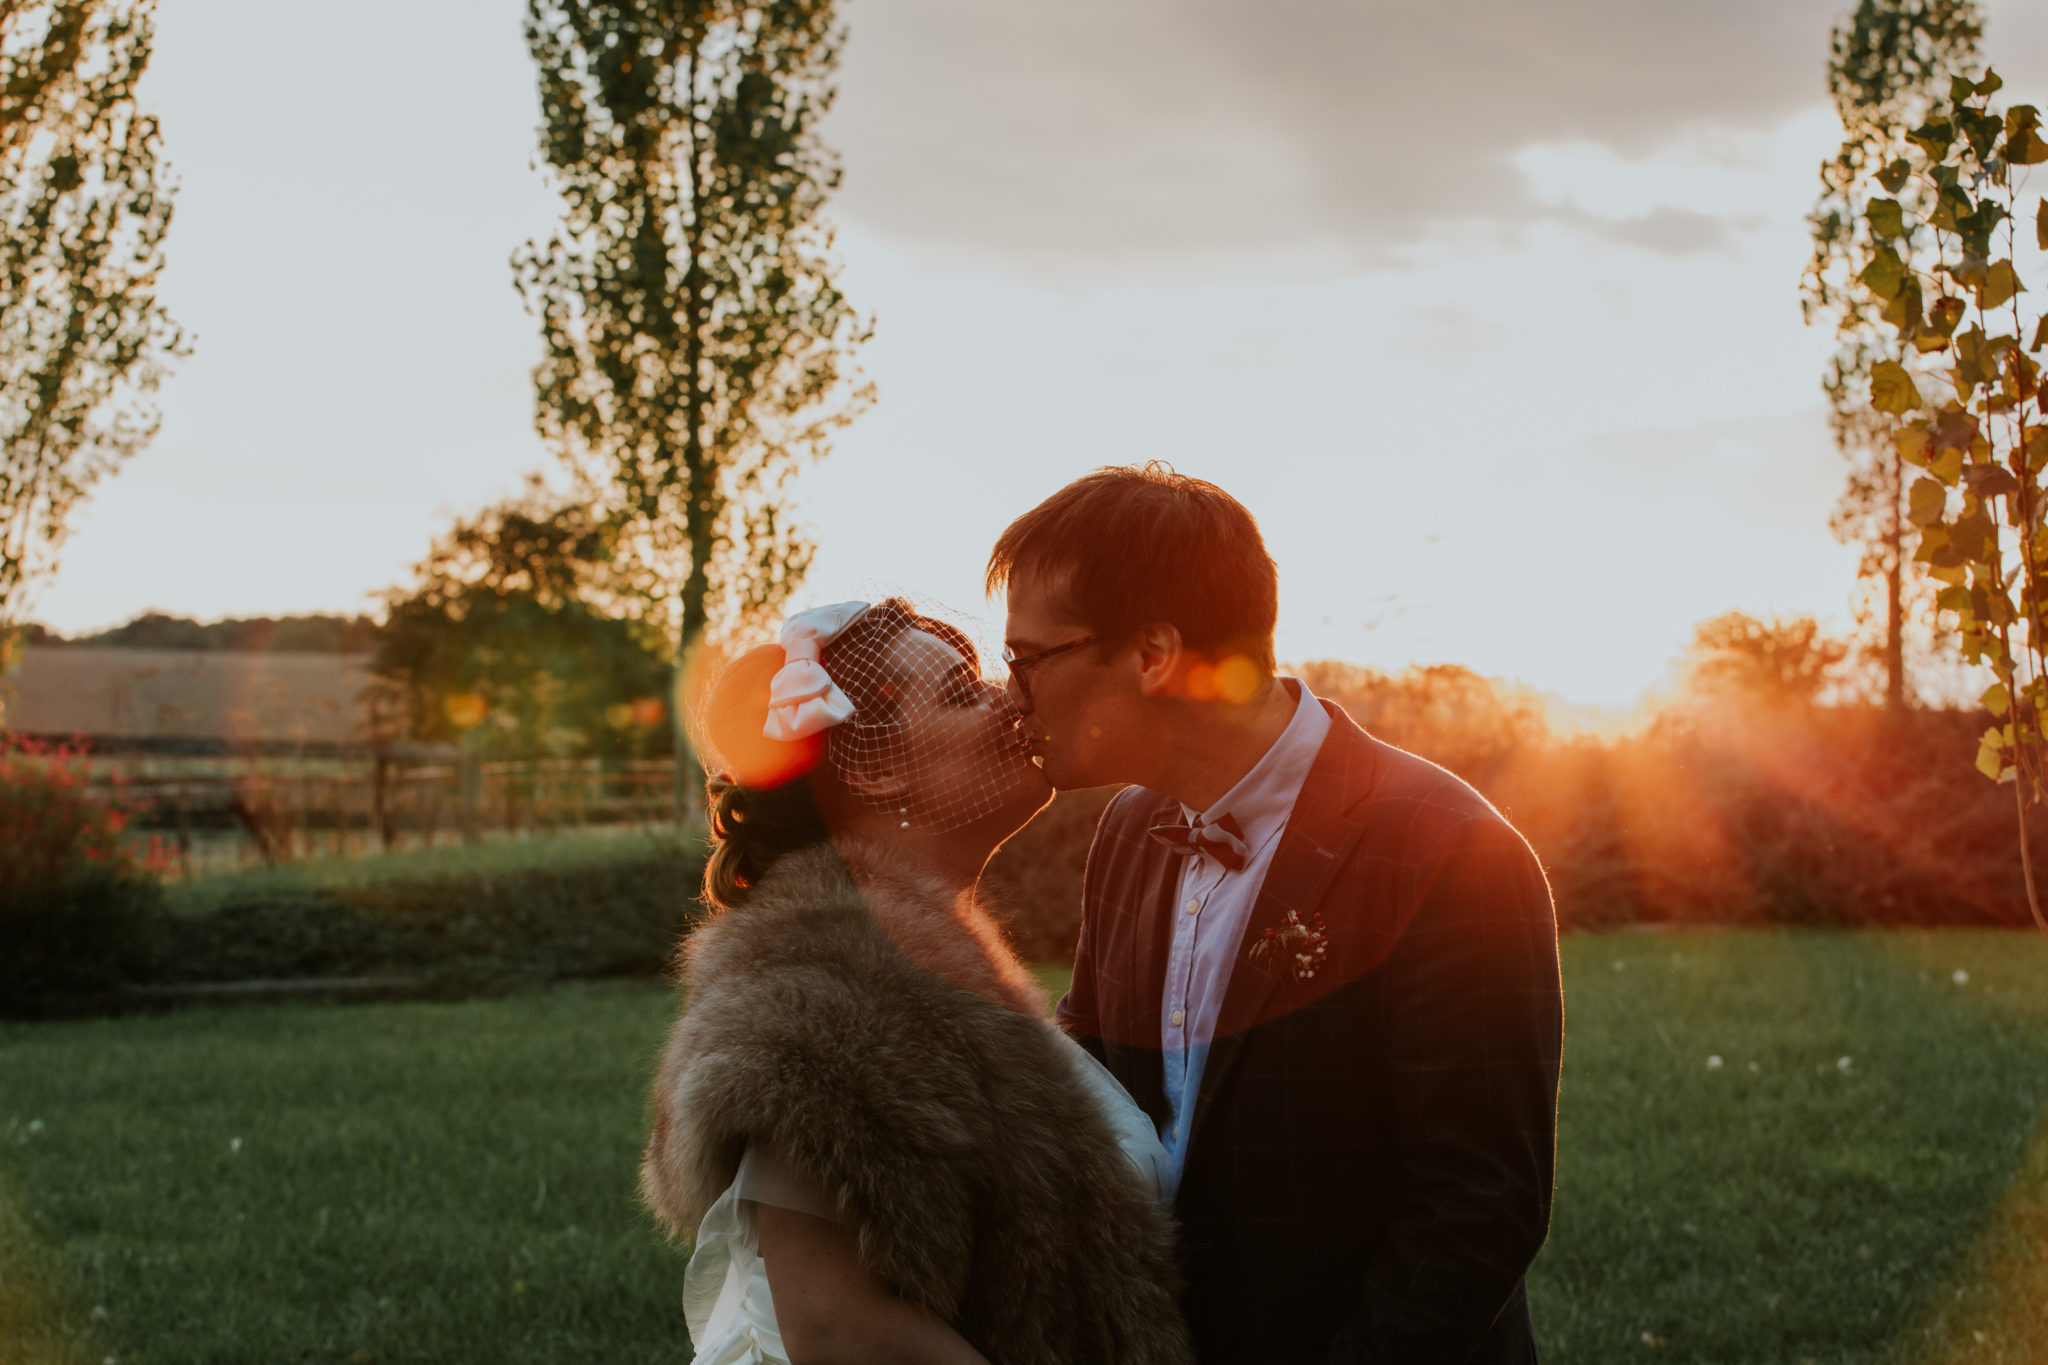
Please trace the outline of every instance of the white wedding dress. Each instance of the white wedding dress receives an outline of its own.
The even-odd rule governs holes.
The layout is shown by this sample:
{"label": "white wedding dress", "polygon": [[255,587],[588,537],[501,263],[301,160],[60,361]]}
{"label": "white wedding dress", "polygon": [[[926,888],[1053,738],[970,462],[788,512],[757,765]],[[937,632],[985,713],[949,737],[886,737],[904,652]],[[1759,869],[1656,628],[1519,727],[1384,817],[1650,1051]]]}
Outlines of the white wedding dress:
{"label": "white wedding dress", "polygon": [[[834,1211],[819,1205],[818,1196],[784,1171],[772,1157],[749,1148],[732,1184],[702,1218],[684,1284],[685,1314],[698,1365],[789,1365],[777,1327],[766,1267],[760,1255],[755,1210],[760,1202],[832,1219]],[[1062,1050],[1071,1056],[1077,1075],[1101,1107],[1119,1145],[1134,1166],[1133,1177],[1163,1200],[1171,1185],[1167,1157],[1150,1120],[1105,1068],[1052,1024],[1047,1024]]]}

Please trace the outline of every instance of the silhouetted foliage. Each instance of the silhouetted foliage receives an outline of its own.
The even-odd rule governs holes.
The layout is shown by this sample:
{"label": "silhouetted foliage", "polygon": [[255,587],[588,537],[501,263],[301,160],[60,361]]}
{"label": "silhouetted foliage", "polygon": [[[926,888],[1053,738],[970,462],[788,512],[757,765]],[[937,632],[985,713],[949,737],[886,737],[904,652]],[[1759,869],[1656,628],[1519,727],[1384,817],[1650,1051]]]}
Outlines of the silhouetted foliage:
{"label": "silhouetted foliage", "polygon": [[[1608,740],[1550,734],[1531,699],[1457,667],[1418,668],[1391,675],[1343,664],[1311,663],[1294,671],[1382,739],[1456,771],[1503,811],[1530,841],[1549,875],[1565,930],[1596,930],[1648,924],[1957,925],[2023,927],[2030,921],[2023,878],[2009,858],[2011,799],[1974,773],[1966,743],[1984,724],[1983,712],[1812,703],[1838,646],[1798,627],[1754,630],[1724,617],[1702,636],[1725,647],[1726,683],[1634,734]],[[1067,792],[1001,851],[990,871],[990,887],[1021,949],[1043,961],[1070,956],[1078,923],[1080,878],[1095,821],[1111,792]]]}
{"label": "silhouetted foliage", "polygon": [[1825,636],[1811,616],[1763,621],[1737,610],[1696,625],[1688,663],[1688,683],[1697,694],[1748,704],[1813,704],[1818,701],[1849,654],[1848,644]]}
{"label": "silhouetted foliage", "polygon": [[586,506],[552,499],[536,484],[522,496],[455,524],[416,568],[412,587],[393,595],[372,668],[402,691],[412,737],[428,741],[468,740],[479,752],[500,757],[645,756],[669,751],[663,695],[669,671],[658,642],[641,624],[605,612],[612,561],[611,540]]}
{"label": "silhouetted foliage", "polygon": [[253,653],[368,653],[377,647],[380,626],[370,617],[315,614],[283,617],[228,618],[209,622],[151,611],[108,630],[67,638],[34,626],[24,633],[24,642],[31,645],[211,651]]}
{"label": "silhouetted foliage", "polygon": [[152,52],[154,0],[22,0],[0,5],[0,634],[20,616],[24,592],[36,577],[54,570],[71,514],[93,485],[149,441],[159,421],[149,398],[170,359],[184,351],[182,336],[156,297],[172,203],[159,163],[158,122],[138,109],[135,92]]}
{"label": "silhouetted foliage", "polygon": [[1838,343],[1824,380],[1834,436],[1850,467],[1848,481],[1830,523],[1839,540],[1860,547],[1859,576],[1882,583],[1886,610],[1878,644],[1886,703],[1897,709],[1907,698],[1905,634],[1910,621],[1932,622],[1930,580],[1907,559],[1906,469],[1892,442],[1896,418],[1871,408],[1869,383],[1874,365],[1908,355],[1907,340],[1883,327],[1887,313],[1921,305],[1917,284],[1908,300],[1875,300],[1858,287],[1857,277],[1869,262],[1869,243],[1861,231],[1872,203],[1886,203],[1923,216],[1932,209],[1932,189],[1920,184],[1896,183],[1893,169],[1907,146],[1906,131],[1923,120],[1955,71],[1974,63],[1983,23],[1975,0],[1863,0],[1836,24],[1832,34],[1827,84],[1846,135],[1838,153],[1820,166],[1821,194],[1810,219],[1815,249],[1801,288],[1807,319],[1833,323]]}
{"label": "silhouetted foliage", "polygon": [[[513,270],[528,307],[540,316],[548,354],[535,372],[537,424],[543,436],[601,499],[620,532],[621,575],[653,601],[679,665],[715,622],[773,609],[808,570],[812,547],[785,516],[784,488],[801,461],[824,454],[833,433],[868,401],[852,359],[869,330],[839,290],[822,208],[840,173],[817,128],[831,104],[840,37],[833,0],[758,5],[742,0],[528,0],[526,36],[539,73],[541,158],[565,206],[560,229],[516,253]],[[679,806],[702,799],[680,744],[676,787]]]}

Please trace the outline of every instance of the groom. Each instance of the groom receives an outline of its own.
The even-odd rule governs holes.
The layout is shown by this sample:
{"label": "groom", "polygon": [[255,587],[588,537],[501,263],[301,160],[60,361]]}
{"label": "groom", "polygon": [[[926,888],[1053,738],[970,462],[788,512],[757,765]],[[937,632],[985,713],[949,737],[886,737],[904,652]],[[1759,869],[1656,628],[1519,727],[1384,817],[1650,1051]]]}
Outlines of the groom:
{"label": "groom", "polygon": [[1176,1176],[1188,1316],[1203,1365],[1535,1361],[1524,1274],[1548,1232],[1563,1016],[1555,922],[1545,877],[1526,843],[1484,799],[1446,771],[1370,737],[1340,710],[1274,670],[1277,574],[1250,513],[1220,488],[1156,465],[1098,470],[1062,489],[1005,530],[989,559],[989,591],[1006,590],[1011,693],[1045,772],[1059,790],[1129,783],[1104,812],[1088,857],[1074,977],[1058,1016],[1154,1118]]}

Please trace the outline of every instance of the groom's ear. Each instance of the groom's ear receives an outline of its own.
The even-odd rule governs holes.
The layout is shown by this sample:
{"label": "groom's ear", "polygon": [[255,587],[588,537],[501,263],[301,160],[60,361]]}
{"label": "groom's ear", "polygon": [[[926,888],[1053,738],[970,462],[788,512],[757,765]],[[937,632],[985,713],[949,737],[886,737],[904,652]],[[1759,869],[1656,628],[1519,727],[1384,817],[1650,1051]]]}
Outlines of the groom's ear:
{"label": "groom's ear", "polygon": [[1183,676],[1188,658],[1178,628],[1169,622],[1154,622],[1140,628],[1132,636],[1137,655],[1138,683],[1141,694],[1149,698],[1175,697],[1182,693]]}

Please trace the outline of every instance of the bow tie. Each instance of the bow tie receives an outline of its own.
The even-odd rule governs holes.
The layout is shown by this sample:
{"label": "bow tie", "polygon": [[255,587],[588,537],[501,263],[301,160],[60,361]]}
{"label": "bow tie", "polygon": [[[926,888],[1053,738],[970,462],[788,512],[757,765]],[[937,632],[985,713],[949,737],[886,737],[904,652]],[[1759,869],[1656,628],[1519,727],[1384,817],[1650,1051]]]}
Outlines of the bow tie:
{"label": "bow tie", "polygon": [[1229,871],[1241,870],[1247,861],[1248,851],[1241,827],[1227,812],[1206,824],[1199,816],[1191,823],[1178,822],[1151,827],[1149,834],[1181,857],[1206,855]]}

